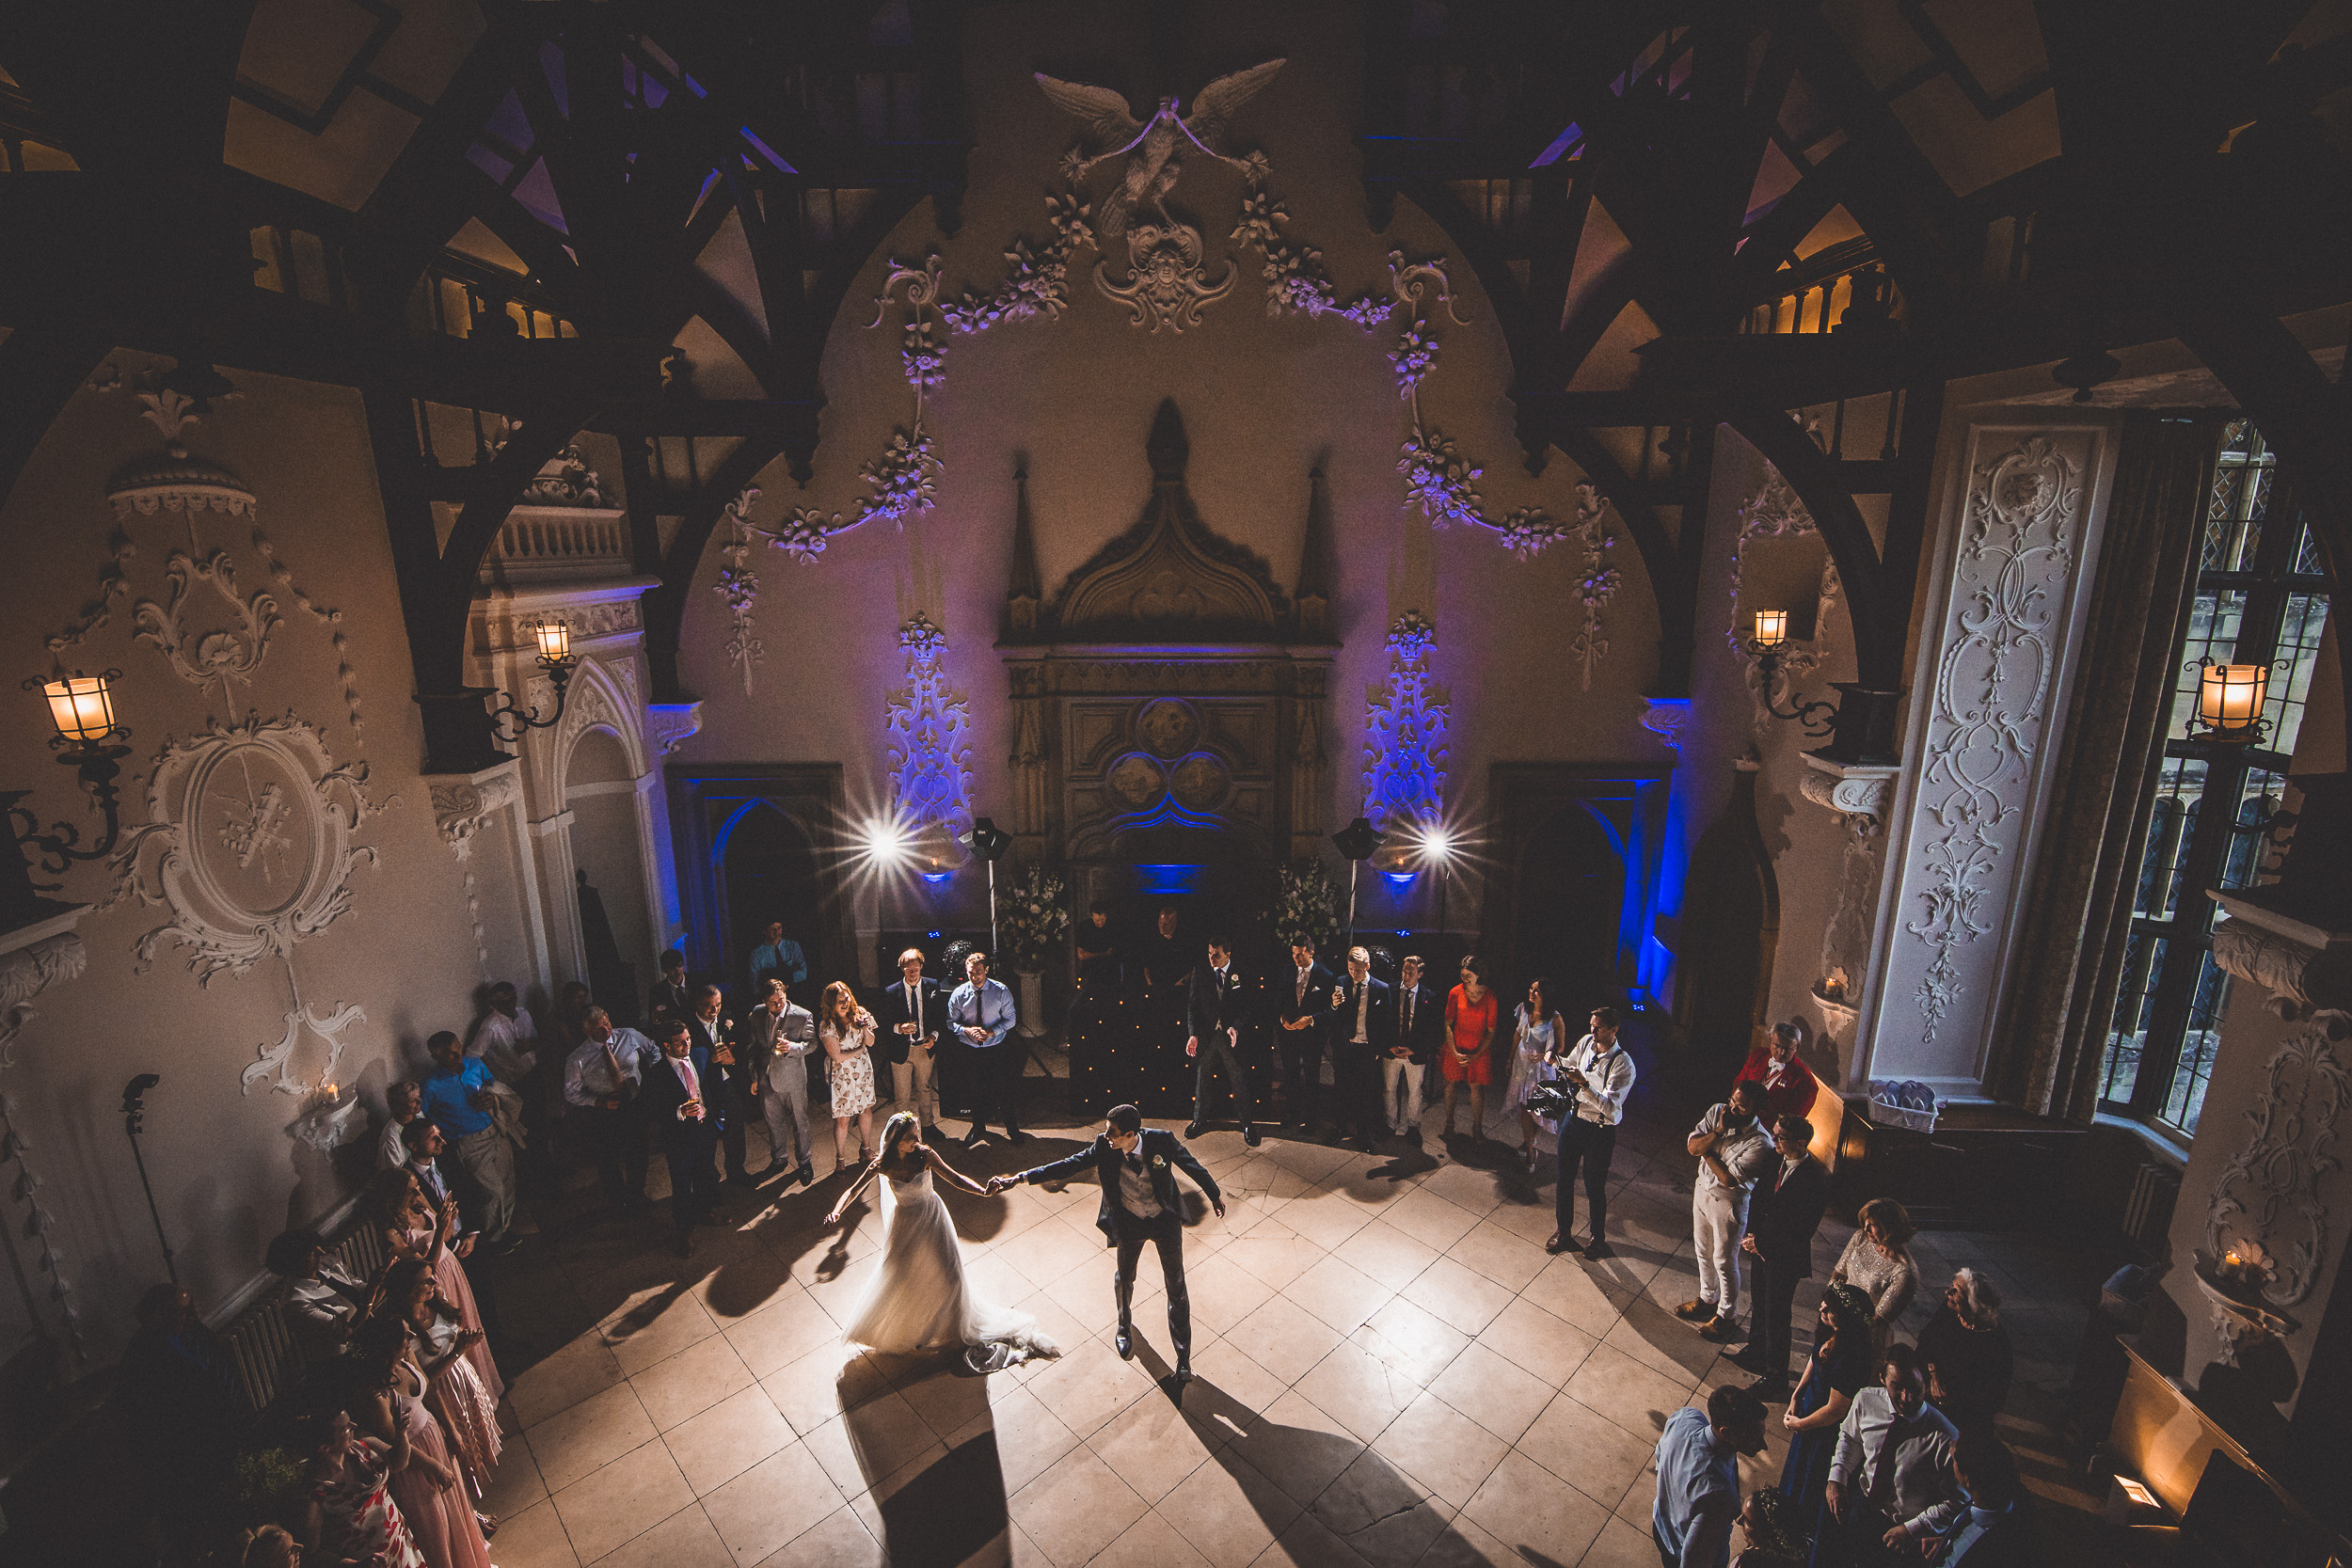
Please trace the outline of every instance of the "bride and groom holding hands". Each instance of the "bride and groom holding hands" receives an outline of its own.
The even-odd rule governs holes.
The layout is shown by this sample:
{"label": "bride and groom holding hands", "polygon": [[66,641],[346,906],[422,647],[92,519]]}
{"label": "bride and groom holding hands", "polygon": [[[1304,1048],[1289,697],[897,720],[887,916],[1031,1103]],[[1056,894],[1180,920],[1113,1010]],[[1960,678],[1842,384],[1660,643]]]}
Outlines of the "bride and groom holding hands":
{"label": "bride and groom holding hands", "polygon": [[1166,1289],[1170,1338],[1176,1360],[1169,1383],[1177,1397],[1190,1379],[1190,1307],[1184,1269],[1182,1199],[1173,1173],[1180,1168],[1199,1186],[1220,1219],[1227,1212],[1216,1181],[1174,1132],[1144,1128],[1136,1106],[1114,1106],[1094,1143],[1059,1161],[979,1182],[956,1170],[921,1139],[917,1119],[908,1113],[894,1114],[882,1132],[880,1152],[826,1217],[836,1225],[870,1180],[882,1180],[885,1233],[882,1260],[852,1310],[843,1338],[871,1350],[912,1354],[963,1344],[974,1370],[994,1371],[1031,1358],[1062,1354],[1031,1315],[982,1300],[968,1288],[953,1221],[932,1182],[933,1175],[975,1196],[995,1196],[1017,1184],[1045,1184],[1094,1173],[1103,1190],[1096,1223],[1116,1253],[1117,1349],[1122,1359],[1133,1356],[1132,1306],[1137,1261],[1147,1243],[1158,1251]]}

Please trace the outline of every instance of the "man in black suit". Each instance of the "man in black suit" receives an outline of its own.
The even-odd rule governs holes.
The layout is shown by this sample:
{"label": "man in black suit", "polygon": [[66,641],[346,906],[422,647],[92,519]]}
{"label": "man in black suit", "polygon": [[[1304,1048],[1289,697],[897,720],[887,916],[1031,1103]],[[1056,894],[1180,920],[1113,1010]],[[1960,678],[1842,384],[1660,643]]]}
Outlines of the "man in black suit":
{"label": "man in black suit", "polygon": [[1195,970],[1187,997],[1185,1055],[1198,1061],[1194,1115],[1184,1135],[1198,1138],[1206,1129],[1212,1073],[1221,1067],[1233,1099],[1246,1144],[1255,1148],[1261,1141],[1252,1118],[1254,1106],[1248,1070],[1240,1055],[1240,1031],[1249,1023],[1247,984],[1232,964],[1229,939],[1219,935],[1208,940],[1206,965]]}
{"label": "man in black suit", "polygon": [[946,1011],[946,996],[939,983],[923,975],[924,956],[912,946],[899,954],[898,964],[901,979],[888,987],[879,1019],[882,1028],[879,1054],[889,1066],[897,1110],[915,1113],[925,1140],[938,1137],[939,1102],[934,1081],[936,1051]]}
{"label": "man in black suit", "polygon": [[1291,944],[1292,971],[1276,980],[1278,1037],[1285,1079],[1283,1125],[1305,1131],[1312,1126],[1326,1037],[1326,1023],[1338,978],[1315,958],[1312,944],[1302,940]]}
{"label": "man in black suit", "polygon": [[1376,1102],[1378,1072],[1374,1061],[1381,1044],[1394,1034],[1391,1019],[1393,993],[1388,983],[1371,974],[1369,949],[1359,944],[1348,950],[1345,974],[1334,989],[1327,1030],[1334,1067],[1336,1106],[1334,1117],[1342,1141],[1355,1139],[1363,1152],[1372,1152],[1381,1129]]}
{"label": "man in black suit", "polygon": [[718,1179],[714,1159],[724,1125],[727,1088],[723,1067],[712,1059],[709,1050],[692,1039],[687,1020],[671,1018],[656,1026],[664,1060],[646,1069],[644,1097],[647,1119],[655,1129],[667,1164],[672,1188],[672,1214],[679,1256],[691,1254],[692,1227],[710,1221],[717,1203]]}
{"label": "man in black suit", "polygon": [[1118,1315],[1116,1348],[1122,1360],[1133,1354],[1131,1309],[1137,1259],[1146,1241],[1158,1250],[1166,1288],[1170,1336],[1177,1359],[1171,1380],[1177,1397],[1193,1375],[1189,1362],[1190,1315],[1183,1256],[1184,1222],[1172,1167],[1182,1167],[1205,1195],[1220,1219],[1226,1212],[1217,1183],[1173,1132],[1142,1129],[1139,1109],[1123,1103],[1107,1113],[1104,1131],[1090,1146],[1064,1159],[1011,1176],[992,1178],[988,1190],[993,1196],[1014,1184],[1066,1181],[1093,1170],[1103,1189],[1096,1223],[1117,1252],[1115,1289]]}
{"label": "man in black suit", "polygon": [[1443,999],[1422,979],[1423,960],[1419,955],[1408,955],[1402,960],[1388,1033],[1381,1040],[1381,1114],[1394,1134],[1421,1143],[1423,1075],[1436,1052],[1443,1031]]}
{"label": "man in black suit", "polygon": [[722,1142],[728,1180],[739,1185],[755,1185],[746,1168],[745,1126],[759,1112],[749,1053],[735,1051],[736,1022],[724,1015],[723,989],[712,983],[694,988],[691,1009],[685,1020],[691,1046],[701,1051],[721,1072],[726,1088]]}
{"label": "man in black suit", "polygon": [[1761,1379],[1754,1387],[1760,1397],[1777,1401],[1788,1398],[1793,1304],[1798,1282],[1810,1275],[1812,1242],[1827,1205],[1831,1184],[1826,1169],[1808,1152],[1814,1130],[1805,1118],[1788,1114],[1775,1123],[1773,1142],[1779,1160],[1776,1167],[1758,1178],[1751,1197],[1748,1229],[1740,1249],[1752,1259],[1753,1322],[1749,1345],[1730,1360]]}

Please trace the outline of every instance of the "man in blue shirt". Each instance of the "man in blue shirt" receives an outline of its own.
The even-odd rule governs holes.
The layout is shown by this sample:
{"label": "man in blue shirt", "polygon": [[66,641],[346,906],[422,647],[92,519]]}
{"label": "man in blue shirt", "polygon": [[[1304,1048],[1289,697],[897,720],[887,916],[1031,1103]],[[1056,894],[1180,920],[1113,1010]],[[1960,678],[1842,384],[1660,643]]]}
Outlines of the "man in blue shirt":
{"label": "man in blue shirt", "polygon": [[948,1020],[972,1053],[973,1111],[965,1147],[975,1147],[981,1139],[991,1107],[997,1109],[1008,1141],[1018,1145],[1027,1137],[1017,1128],[1013,1096],[1024,1061],[1024,1048],[1005,1044],[1016,1022],[1013,998],[1006,987],[989,978],[989,958],[984,953],[973,952],[965,961],[966,982],[957,987],[948,999]]}
{"label": "man in blue shirt", "polygon": [[424,1080],[422,1090],[423,1116],[440,1131],[477,1191],[478,1226],[484,1246],[497,1253],[512,1250],[518,1239],[510,1235],[516,1206],[513,1147],[488,1112],[494,1075],[481,1057],[466,1057],[458,1036],[446,1030],[432,1036],[426,1044],[437,1070]]}
{"label": "man in blue shirt", "polygon": [[798,943],[785,937],[782,922],[771,922],[765,927],[762,943],[754,949],[750,961],[751,996],[764,996],[766,981],[771,977],[781,979],[789,987],[803,983],[808,975],[803,951]]}
{"label": "man in blue shirt", "polygon": [[1705,1411],[1687,1405],[1670,1415],[1654,1455],[1658,1478],[1652,1532],[1664,1568],[1726,1568],[1732,1528],[1740,1513],[1739,1456],[1763,1451],[1765,1407],[1759,1399],[1745,1387],[1725,1386],[1710,1393]]}

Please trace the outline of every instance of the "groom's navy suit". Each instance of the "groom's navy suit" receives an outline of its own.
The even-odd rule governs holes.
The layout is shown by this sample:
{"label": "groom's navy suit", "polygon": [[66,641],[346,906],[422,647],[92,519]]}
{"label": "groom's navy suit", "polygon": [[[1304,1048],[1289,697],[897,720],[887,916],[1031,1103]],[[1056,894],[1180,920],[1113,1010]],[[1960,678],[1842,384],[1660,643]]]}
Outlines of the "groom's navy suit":
{"label": "groom's navy suit", "polygon": [[[1174,1168],[1181,1167],[1215,1204],[1222,1201],[1216,1180],[1174,1132],[1144,1128],[1133,1157],[1121,1154],[1105,1132],[1090,1146],[1064,1159],[1020,1173],[1019,1180],[1033,1184],[1072,1180],[1092,1169],[1103,1189],[1097,1223],[1117,1253],[1115,1290],[1120,1328],[1128,1328],[1137,1259],[1146,1241],[1154,1243],[1159,1255],[1167,1291],[1170,1335],[1179,1370],[1189,1372],[1190,1316],[1183,1257],[1183,1218]],[[1149,1216],[1136,1213],[1127,1201],[1121,1168],[1145,1179],[1156,1212]]]}

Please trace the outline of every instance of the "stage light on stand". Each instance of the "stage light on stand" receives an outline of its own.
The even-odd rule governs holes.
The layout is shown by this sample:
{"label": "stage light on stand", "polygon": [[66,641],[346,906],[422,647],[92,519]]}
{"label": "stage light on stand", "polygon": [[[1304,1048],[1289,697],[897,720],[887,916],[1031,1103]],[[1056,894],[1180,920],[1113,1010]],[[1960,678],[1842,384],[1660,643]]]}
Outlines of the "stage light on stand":
{"label": "stage light on stand", "polygon": [[1012,836],[996,827],[991,817],[976,816],[968,830],[958,837],[958,842],[967,846],[987,863],[988,871],[992,956],[998,945],[997,904],[994,869],[995,863],[1011,846]]}

